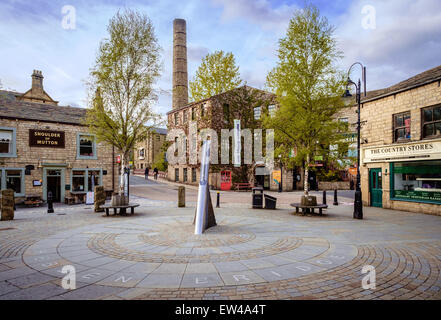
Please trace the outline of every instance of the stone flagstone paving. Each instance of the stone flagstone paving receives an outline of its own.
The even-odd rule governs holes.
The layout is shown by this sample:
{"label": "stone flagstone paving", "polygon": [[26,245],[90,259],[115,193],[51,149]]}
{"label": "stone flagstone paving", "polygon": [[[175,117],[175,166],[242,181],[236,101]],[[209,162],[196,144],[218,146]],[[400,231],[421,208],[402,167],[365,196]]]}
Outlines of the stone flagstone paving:
{"label": "stone flagstone paving", "polygon": [[[440,299],[441,275],[441,217],[372,208],[365,208],[365,220],[352,220],[350,206],[331,207],[326,217],[292,216],[292,210],[253,210],[241,207],[233,207],[216,209],[217,226],[198,236],[194,235],[192,223],[194,208],[177,209],[171,204],[154,202],[136,198],[142,205],[134,216],[104,217],[85,205],[56,207],[55,212],[63,215],[45,213],[46,208],[22,209],[16,212],[16,220],[0,222],[0,299]],[[66,290],[61,287],[62,269],[67,264],[76,268],[77,290]],[[361,286],[363,265],[373,265],[376,269],[376,289],[364,290]]]}

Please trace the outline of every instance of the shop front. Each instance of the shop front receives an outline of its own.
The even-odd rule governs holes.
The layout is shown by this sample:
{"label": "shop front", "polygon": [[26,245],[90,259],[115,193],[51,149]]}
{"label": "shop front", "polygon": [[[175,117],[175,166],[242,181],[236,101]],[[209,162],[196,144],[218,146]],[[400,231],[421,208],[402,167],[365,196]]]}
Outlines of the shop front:
{"label": "shop front", "polygon": [[362,181],[363,201],[365,205],[402,210],[435,214],[441,214],[441,140],[429,140],[402,144],[367,148],[362,150]]}

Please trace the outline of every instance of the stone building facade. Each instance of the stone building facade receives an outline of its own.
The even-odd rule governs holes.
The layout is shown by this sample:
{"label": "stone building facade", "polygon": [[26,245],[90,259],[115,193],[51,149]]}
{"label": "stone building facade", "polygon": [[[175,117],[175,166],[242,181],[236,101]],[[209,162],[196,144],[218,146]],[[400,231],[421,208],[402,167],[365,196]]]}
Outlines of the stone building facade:
{"label": "stone building facade", "polygon": [[135,148],[134,159],[135,159],[134,164],[136,169],[144,169],[148,167],[153,169],[152,166],[157,159],[158,155],[162,152],[162,147],[166,140],[167,130],[162,128],[152,128],[149,134],[146,139],[138,143]]}
{"label": "stone building facade", "polygon": [[361,184],[364,205],[375,206],[393,209],[441,215],[441,66],[438,66],[388,88],[369,93],[367,97],[362,99],[361,119],[365,121],[361,133],[361,139],[363,143],[361,147]]}
{"label": "stone building facade", "polygon": [[116,177],[118,169],[115,163],[114,151],[111,146],[97,142],[95,136],[89,133],[87,127],[83,125],[86,109],[67,106],[58,106],[58,102],[53,100],[43,89],[43,77],[41,71],[34,71],[32,78],[32,88],[23,94],[9,91],[0,91],[0,189],[12,188],[15,192],[16,201],[20,202],[32,195],[47,200],[48,191],[51,191],[55,201],[64,201],[65,197],[76,194],[84,196],[87,191],[93,191],[93,186],[102,185],[107,190],[115,189]]}

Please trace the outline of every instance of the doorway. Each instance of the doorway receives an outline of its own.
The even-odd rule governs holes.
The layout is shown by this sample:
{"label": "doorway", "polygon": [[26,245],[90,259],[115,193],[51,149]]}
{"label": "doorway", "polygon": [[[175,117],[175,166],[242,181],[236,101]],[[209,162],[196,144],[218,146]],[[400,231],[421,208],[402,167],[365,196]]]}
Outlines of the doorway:
{"label": "doorway", "polygon": [[382,173],[381,168],[374,168],[369,170],[369,182],[370,200],[371,206],[376,207],[382,207]]}
{"label": "doorway", "polygon": [[44,168],[43,175],[43,200],[47,201],[49,192],[51,192],[52,196],[53,202],[60,202],[64,201],[64,194],[65,190],[64,179],[64,168]]}

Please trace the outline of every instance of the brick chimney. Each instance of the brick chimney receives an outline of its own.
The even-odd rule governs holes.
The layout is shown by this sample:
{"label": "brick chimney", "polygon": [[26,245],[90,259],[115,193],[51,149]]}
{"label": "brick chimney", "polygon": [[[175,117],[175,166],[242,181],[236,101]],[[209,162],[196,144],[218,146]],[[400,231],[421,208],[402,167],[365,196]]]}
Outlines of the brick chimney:
{"label": "brick chimney", "polygon": [[175,109],[184,106],[188,103],[188,85],[187,62],[186,32],[186,21],[183,19],[175,19],[173,22],[173,92],[172,96],[173,96],[172,108]]}
{"label": "brick chimney", "polygon": [[35,92],[39,92],[39,91],[43,92],[43,78],[42,71],[36,70],[34,70],[32,76],[32,90]]}

